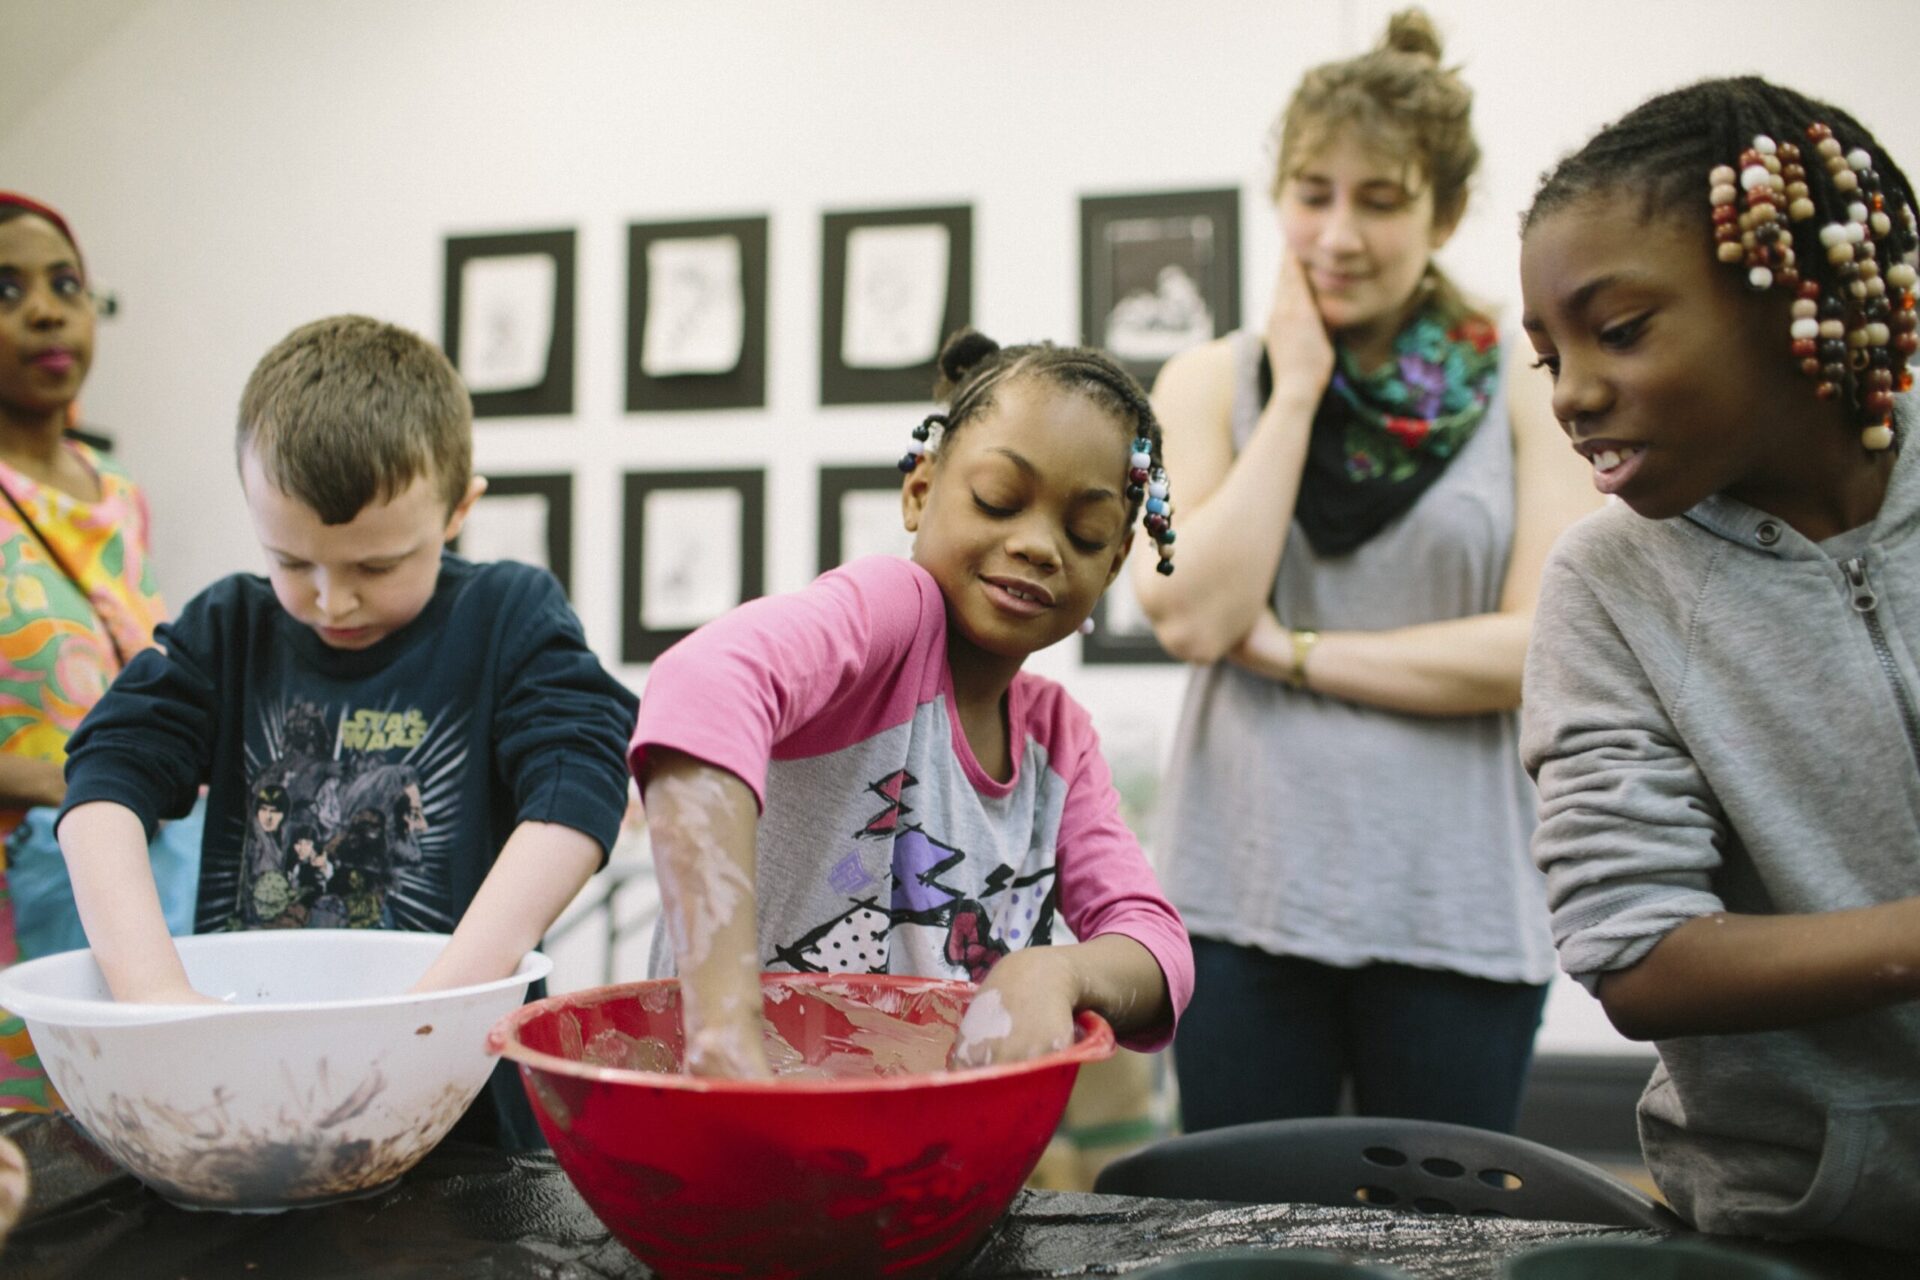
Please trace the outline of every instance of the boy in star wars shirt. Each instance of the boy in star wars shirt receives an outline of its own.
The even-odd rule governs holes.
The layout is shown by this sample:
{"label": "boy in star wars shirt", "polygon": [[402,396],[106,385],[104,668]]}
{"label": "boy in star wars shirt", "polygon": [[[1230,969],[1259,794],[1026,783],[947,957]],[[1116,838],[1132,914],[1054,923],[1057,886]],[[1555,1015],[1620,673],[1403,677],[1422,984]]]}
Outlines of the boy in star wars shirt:
{"label": "boy in star wars shirt", "polygon": [[[486,484],[470,472],[470,400],[444,355],[414,334],[361,317],[334,317],[296,330],[260,362],[242,399],[238,447],[243,485],[270,574],[229,576],[190,602],[156,648],[130,664],[72,739],[59,833],[93,951],[117,999],[180,1002],[206,999],[191,988],[146,884],[146,836],[157,819],[183,814],[201,785],[208,785],[208,814],[196,916],[198,931],[268,927],[386,927],[454,934],[418,989],[466,985],[508,975],[599,865],[616,836],[627,798],[624,751],[637,703],[590,652],[556,580],[524,564],[472,564],[445,551]],[[497,1070],[490,1091],[455,1132],[517,1148],[541,1142],[517,1079]]]}

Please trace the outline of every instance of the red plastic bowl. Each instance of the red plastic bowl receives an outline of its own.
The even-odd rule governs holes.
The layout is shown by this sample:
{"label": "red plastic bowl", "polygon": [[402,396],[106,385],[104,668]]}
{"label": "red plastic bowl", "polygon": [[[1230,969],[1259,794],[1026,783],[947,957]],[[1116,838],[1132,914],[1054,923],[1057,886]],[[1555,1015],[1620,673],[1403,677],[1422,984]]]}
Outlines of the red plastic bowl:
{"label": "red plastic bowl", "polygon": [[678,1075],[682,1043],[677,981],[670,979],[590,989],[544,999],[506,1016],[489,1033],[489,1049],[515,1061],[559,1165],[607,1227],[665,1280],[701,1276],[807,1277],[934,1276],[959,1263],[1006,1209],[1056,1128],[1080,1065],[1112,1055],[1115,1039],[1103,1019],[1083,1011],[1073,1046],[1023,1063],[957,1071],[941,1066],[974,987],[968,983],[885,975],[765,974],[762,978],[775,1080],[725,1081]]}

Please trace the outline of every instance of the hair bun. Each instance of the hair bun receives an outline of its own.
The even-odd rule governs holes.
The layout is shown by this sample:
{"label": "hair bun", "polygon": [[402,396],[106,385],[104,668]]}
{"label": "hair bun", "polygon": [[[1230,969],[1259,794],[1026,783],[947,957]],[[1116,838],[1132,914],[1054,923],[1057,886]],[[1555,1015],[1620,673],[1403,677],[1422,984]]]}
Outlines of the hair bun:
{"label": "hair bun", "polygon": [[1417,7],[1410,7],[1392,15],[1379,47],[1384,50],[1430,58],[1437,64],[1442,58],[1443,46],[1437,30],[1424,10]]}
{"label": "hair bun", "polygon": [[957,331],[947,339],[940,352],[937,363],[939,372],[934,390],[935,399],[944,400],[962,383],[973,370],[1000,350],[1000,344],[972,327],[966,327]]}

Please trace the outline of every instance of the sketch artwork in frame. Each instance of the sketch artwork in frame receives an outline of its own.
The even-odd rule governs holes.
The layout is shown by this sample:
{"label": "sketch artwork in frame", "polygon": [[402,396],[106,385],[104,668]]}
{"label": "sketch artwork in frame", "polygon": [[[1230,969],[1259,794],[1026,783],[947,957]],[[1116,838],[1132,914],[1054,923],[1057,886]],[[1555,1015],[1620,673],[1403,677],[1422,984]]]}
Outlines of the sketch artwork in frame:
{"label": "sketch artwork in frame", "polygon": [[1104,664],[1174,663],[1178,662],[1159,645],[1131,582],[1135,561],[1143,557],[1156,557],[1157,551],[1150,537],[1141,529],[1136,532],[1135,543],[1128,562],[1096,604],[1091,616],[1094,629],[1081,637],[1081,661],[1086,664]]}
{"label": "sketch artwork in frame", "polygon": [[1163,363],[1176,353],[1229,332],[1240,326],[1238,189],[1221,189],[1157,194],[1084,197],[1081,202],[1081,341],[1106,350],[1149,390]]}
{"label": "sketch artwork in frame", "polygon": [[487,475],[488,487],[470,513],[453,548],[464,557],[477,562],[513,560],[548,569],[571,598],[571,575],[573,476],[564,472],[539,474]]}
{"label": "sketch artwork in frame", "polygon": [[877,554],[907,557],[911,552],[913,535],[904,529],[902,506],[903,474],[896,465],[877,466],[824,466],[819,475],[818,570],[821,574],[857,558]]}
{"label": "sketch artwork in frame", "polygon": [[764,407],[766,400],[767,340],[768,218],[760,216],[632,225],[628,227],[626,409],[630,412]]}
{"label": "sketch artwork in frame", "polygon": [[915,403],[930,400],[939,348],[947,336],[970,321],[971,309],[972,210],[967,205],[824,214],[823,231],[820,397],[822,404]]}
{"label": "sketch artwork in frame", "polygon": [[764,592],[765,474],[758,469],[629,473],[624,478],[624,542],[622,628],[622,661],[628,663],[648,663],[689,632]]}
{"label": "sketch artwork in frame", "polygon": [[573,411],[575,343],[575,231],[562,230],[447,237],[445,251],[443,346],[471,393],[475,417],[568,415]]}

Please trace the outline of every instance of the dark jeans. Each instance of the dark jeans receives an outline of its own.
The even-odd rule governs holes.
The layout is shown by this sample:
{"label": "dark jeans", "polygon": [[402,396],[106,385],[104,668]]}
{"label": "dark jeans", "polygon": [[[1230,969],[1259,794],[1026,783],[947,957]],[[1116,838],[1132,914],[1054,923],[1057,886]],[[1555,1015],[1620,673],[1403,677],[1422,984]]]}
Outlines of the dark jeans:
{"label": "dark jeans", "polygon": [[1185,1132],[1253,1121],[1337,1114],[1344,1085],[1350,1085],[1356,1113],[1443,1121],[1508,1132],[1514,1128],[1547,987],[1478,979],[1452,972],[1378,963],[1348,970],[1198,937],[1193,939],[1197,983],[1173,1048]]}

